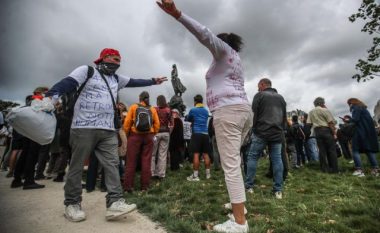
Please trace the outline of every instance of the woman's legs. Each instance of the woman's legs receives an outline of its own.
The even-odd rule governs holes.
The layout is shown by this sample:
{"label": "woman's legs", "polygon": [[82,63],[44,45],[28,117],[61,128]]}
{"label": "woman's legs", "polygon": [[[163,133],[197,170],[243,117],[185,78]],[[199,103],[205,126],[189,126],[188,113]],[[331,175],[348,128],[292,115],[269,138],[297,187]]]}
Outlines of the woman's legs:
{"label": "woman's legs", "polygon": [[[246,219],[244,213],[244,203],[246,199],[244,184],[240,164],[241,166],[240,148],[242,140],[248,132],[252,124],[252,113],[249,106],[241,105],[233,105],[229,106],[226,106],[216,110],[213,112],[214,118],[214,123],[218,148],[220,154],[221,164],[224,171],[227,188],[232,205],[233,213],[236,223],[241,224],[246,224]],[[237,116],[236,112],[240,112]]]}

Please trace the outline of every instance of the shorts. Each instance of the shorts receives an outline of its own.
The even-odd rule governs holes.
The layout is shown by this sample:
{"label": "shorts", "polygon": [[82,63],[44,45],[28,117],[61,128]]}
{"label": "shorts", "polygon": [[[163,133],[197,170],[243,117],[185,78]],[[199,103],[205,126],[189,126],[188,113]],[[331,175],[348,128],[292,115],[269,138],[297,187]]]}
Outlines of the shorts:
{"label": "shorts", "polygon": [[192,134],[190,142],[190,151],[193,153],[201,153],[199,154],[205,153],[210,154],[211,149],[210,140],[208,134],[194,133],[196,134]]}
{"label": "shorts", "polygon": [[12,135],[12,139],[11,146],[12,150],[21,150],[23,147],[23,139],[25,137],[15,131],[14,129]]}

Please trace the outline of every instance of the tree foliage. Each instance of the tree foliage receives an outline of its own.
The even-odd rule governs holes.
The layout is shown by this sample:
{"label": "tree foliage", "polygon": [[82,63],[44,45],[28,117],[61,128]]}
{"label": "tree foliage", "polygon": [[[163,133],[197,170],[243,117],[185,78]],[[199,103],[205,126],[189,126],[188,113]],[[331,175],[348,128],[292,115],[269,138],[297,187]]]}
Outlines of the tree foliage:
{"label": "tree foliage", "polygon": [[6,101],[0,100],[0,111],[3,111],[9,108],[12,108],[20,105],[20,104],[9,101]]}
{"label": "tree foliage", "polygon": [[[380,76],[380,66],[378,61],[377,61],[380,55],[380,37],[374,36],[373,41],[372,47],[367,50],[368,56],[364,59],[359,59],[357,63],[355,68],[360,72],[351,77],[359,82],[361,81],[366,81],[372,79],[376,76]],[[357,13],[350,16],[349,20],[354,23],[357,19],[361,19],[366,22],[361,31],[370,34],[368,35],[375,35],[380,33],[380,5],[374,0],[363,0],[361,5]]]}

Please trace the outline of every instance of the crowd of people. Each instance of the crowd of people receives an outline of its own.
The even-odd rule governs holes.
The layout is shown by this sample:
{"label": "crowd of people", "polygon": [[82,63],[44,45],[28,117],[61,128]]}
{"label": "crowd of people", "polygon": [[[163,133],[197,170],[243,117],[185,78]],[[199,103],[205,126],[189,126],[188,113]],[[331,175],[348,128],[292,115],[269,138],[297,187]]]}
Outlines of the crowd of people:
{"label": "crowd of people", "polygon": [[[118,91],[123,88],[159,85],[166,81],[166,77],[147,79],[136,79],[116,73],[121,61],[121,55],[116,49],[107,48],[102,50],[98,59],[94,61],[96,67],[80,66],[51,88],[41,87],[35,89],[32,96],[26,97],[26,105],[47,98],[55,105],[55,114],[57,121],[56,133],[53,142],[47,145],[40,145],[31,138],[25,137],[10,127],[6,131],[1,120],[2,134],[9,138],[6,151],[2,157],[2,166],[9,171],[6,176],[12,178],[11,188],[40,189],[46,186],[35,182],[42,179],[51,179],[55,182],[65,182],[64,191],[65,218],[75,222],[86,220],[86,215],[81,206],[83,169],[88,166],[85,187],[87,192],[95,191],[97,178],[101,177],[100,190],[106,192],[106,219],[111,220],[135,210],[136,204],[126,203],[124,192],[134,192],[138,186],[142,192],[148,191],[152,180],[165,181],[168,169],[178,171],[186,160],[192,163],[193,171],[186,179],[190,182],[198,182],[204,178],[200,176],[200,162],[205,161],[205,179],[210,179],[213,169],[223,169],[230,201],[226,206],[233,211],[226,222],[215,225],[213,229],[218,232],[248,232],[245,203],[247,194],[254,192],[255,178],[259,159],[268,153],[270,160],[269,176],[273,177],[273,196],[277,199],[283,199],[284,182],[290,169],[298,169],[310,162],[319,162],[321,172],[339,173],[338,157],[343,154],[344,158],[354,163],[354,176],[363,177],[366,171],[363,167],[360,154],[365,152],[371,165],[370,174],[379,177],[379,168],[376,156],[379,150],[379,122],[374,121],[365,104],[356,97],[346,100],[351,114],[342,117],[343,124],[338,125],[332,113],[326,106],[324,98],[318,96],[314,101],[314,108],[307,114],[298,114],[288,117],[285,98],[273,88],[271,79],[263,78],[258,83],[258,91],[250,105],[244,86],[244,77],[239,53],[243,45],[241,37],[233,33],[213,34],[210,30],[179,10],[171,0],[164,0],[157,3],[163,11],[172,16],[194,35],[211,53],[213,62],[206,75],[207,88],[206,95],[207,109],[204,104],[203,95],[194,95],[194,105],[186,116],[182,116],[179,110],[169,107],[164,95],[158,95],[155,106],[150,103],[149,91],[141,91],[136,103],[128,107],[118,99]],[[140,186],[134,185],[136,170],[140,170]]]}

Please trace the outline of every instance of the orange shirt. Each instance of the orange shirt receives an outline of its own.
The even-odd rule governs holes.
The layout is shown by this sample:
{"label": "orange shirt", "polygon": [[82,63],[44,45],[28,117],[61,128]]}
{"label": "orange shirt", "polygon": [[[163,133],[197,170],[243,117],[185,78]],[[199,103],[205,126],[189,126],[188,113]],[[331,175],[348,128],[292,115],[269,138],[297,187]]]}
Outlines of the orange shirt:
{"label": "orange shirt", "polygon": [[[159,132],[160,124],[159,118],[157,112],[155,108],[151,106],[150,109],[152,113],[152,116],[153,124],[149,132],[138,132],[135,126],[136,111],[138,106],[138,104],[134,104],[132,105],[131,105],[128,111],[128,113],[124,121],[124,123],[123,128],[126,133],[128,136],[130,132],[135,133],[153,133],[155,134]],[[146,106],[145,102],[140,102],[141,105]]]}

